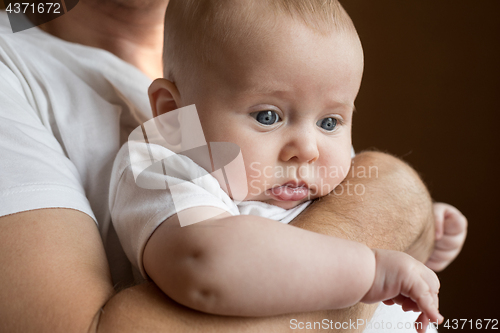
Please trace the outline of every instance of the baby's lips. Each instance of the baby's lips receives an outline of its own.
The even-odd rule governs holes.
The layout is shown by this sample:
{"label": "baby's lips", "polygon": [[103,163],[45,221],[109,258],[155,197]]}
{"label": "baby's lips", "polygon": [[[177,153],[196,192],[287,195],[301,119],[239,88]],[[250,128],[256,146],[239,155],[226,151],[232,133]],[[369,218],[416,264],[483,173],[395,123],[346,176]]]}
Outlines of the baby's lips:
{"label": "baby's lips", "polygon": [[278,187],[272,188],[270,192],[277,199],[283,201],[297,201],[305,199],[308,196],[309,192],[308,188],[304,186],[295,187],[284,185]]}

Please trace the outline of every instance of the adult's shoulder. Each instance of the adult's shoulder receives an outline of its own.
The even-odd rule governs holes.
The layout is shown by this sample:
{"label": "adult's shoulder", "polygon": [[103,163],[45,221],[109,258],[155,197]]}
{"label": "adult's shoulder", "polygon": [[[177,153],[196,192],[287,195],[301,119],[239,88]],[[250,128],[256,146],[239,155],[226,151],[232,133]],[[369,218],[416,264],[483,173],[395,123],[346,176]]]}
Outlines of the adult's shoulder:
{"label": "adult's shoulder", "polygon": [[[18,33],[12,33],[6,13],[0,11],[0,153],[0,195],[3,199],[0,208],[0,216],[43,208],[67,208],[83,212],[98,222],[102,237],[107,240],[111,238],[109,211],[107,199],[112,166],[115,155],[132,130],[151,117],[147,89],[151,80],[136,68],[104,50],[68,42],[57,38],[35,27]],[[108,241],[106,251],[113,258],[122,258],[118,242]],[[110,267],[115,281],[120,281],[122,267]],[[120,266],[120,259],[110,264]]]}

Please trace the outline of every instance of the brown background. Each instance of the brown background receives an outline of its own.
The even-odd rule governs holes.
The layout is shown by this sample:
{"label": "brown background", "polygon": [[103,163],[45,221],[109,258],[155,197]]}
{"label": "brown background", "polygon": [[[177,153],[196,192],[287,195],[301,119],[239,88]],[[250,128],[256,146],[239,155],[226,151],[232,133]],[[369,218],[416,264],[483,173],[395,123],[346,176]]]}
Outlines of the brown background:
{"label": "brown background", "polygon": [[364,79],[357,103],[353,135],[354,145],[357,151],[375,147],[403,158],[421,173],[435,199],[453,204],[469,218],[469,236],[460,257],[447,269],[439,275],[442,283],[441,294],[441,310],[445,317],[452,319],[500,319],[499,248],[500,218],[499,201],[500,105],[500,68],[499,64],[500,22],[500,0],[344,0],[343,4],[354,20],[364,46],[366,63]]}
{"label": "brown background", "polygon": [[467,319],[500,318],[499,256],[500,212],[499,206],[500,100],[500,0],[343,0],[342,3],[351,16],[359,32],[365,50],[365,72],[361,90],[356,105],[358,111],[354,118],[353,138],[355,150],[375,148],[400,156],[418,170],[428,185],[435,200],[447,202],[459,208],[469,218],[469,235],[460,257],[439,275],[441,282],[441,311],[446,318]]}

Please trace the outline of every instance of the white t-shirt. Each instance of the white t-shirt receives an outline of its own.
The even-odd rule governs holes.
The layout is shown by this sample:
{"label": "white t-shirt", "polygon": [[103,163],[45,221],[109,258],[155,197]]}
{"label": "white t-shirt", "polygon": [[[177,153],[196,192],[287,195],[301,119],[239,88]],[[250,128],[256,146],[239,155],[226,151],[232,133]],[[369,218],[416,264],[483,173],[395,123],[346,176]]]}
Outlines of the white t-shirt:
{"label": "white t-shirt", "polygon": [[114,282],[127,284],[133,282],[130,264],[123,253],[111,224],[108,203],[109,182],[114,158],[131,131],[144,121],[152,117],[147,94],[151,80],[136,68],[106,51],[63,41],[36,28],[12,34],[6,12],[0,11],[0,216],[41,208],[57,207],[74,209],[84,212],[94,219],[98,225],[106,250]]}

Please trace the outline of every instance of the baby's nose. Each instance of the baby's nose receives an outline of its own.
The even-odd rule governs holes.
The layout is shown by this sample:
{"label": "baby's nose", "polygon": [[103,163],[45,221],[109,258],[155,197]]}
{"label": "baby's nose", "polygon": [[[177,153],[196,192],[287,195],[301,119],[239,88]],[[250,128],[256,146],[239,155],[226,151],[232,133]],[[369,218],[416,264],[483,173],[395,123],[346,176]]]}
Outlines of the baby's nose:
{"label": "baby's nose", "polygon": [[280,158],[284,161],[295,161],[301,163],[312,163],[316,161],[319,157],[319,152],[317,144],[316,139],[314,135],[308,134],[302,135],[297,135],[289,142],[282,149]]}

